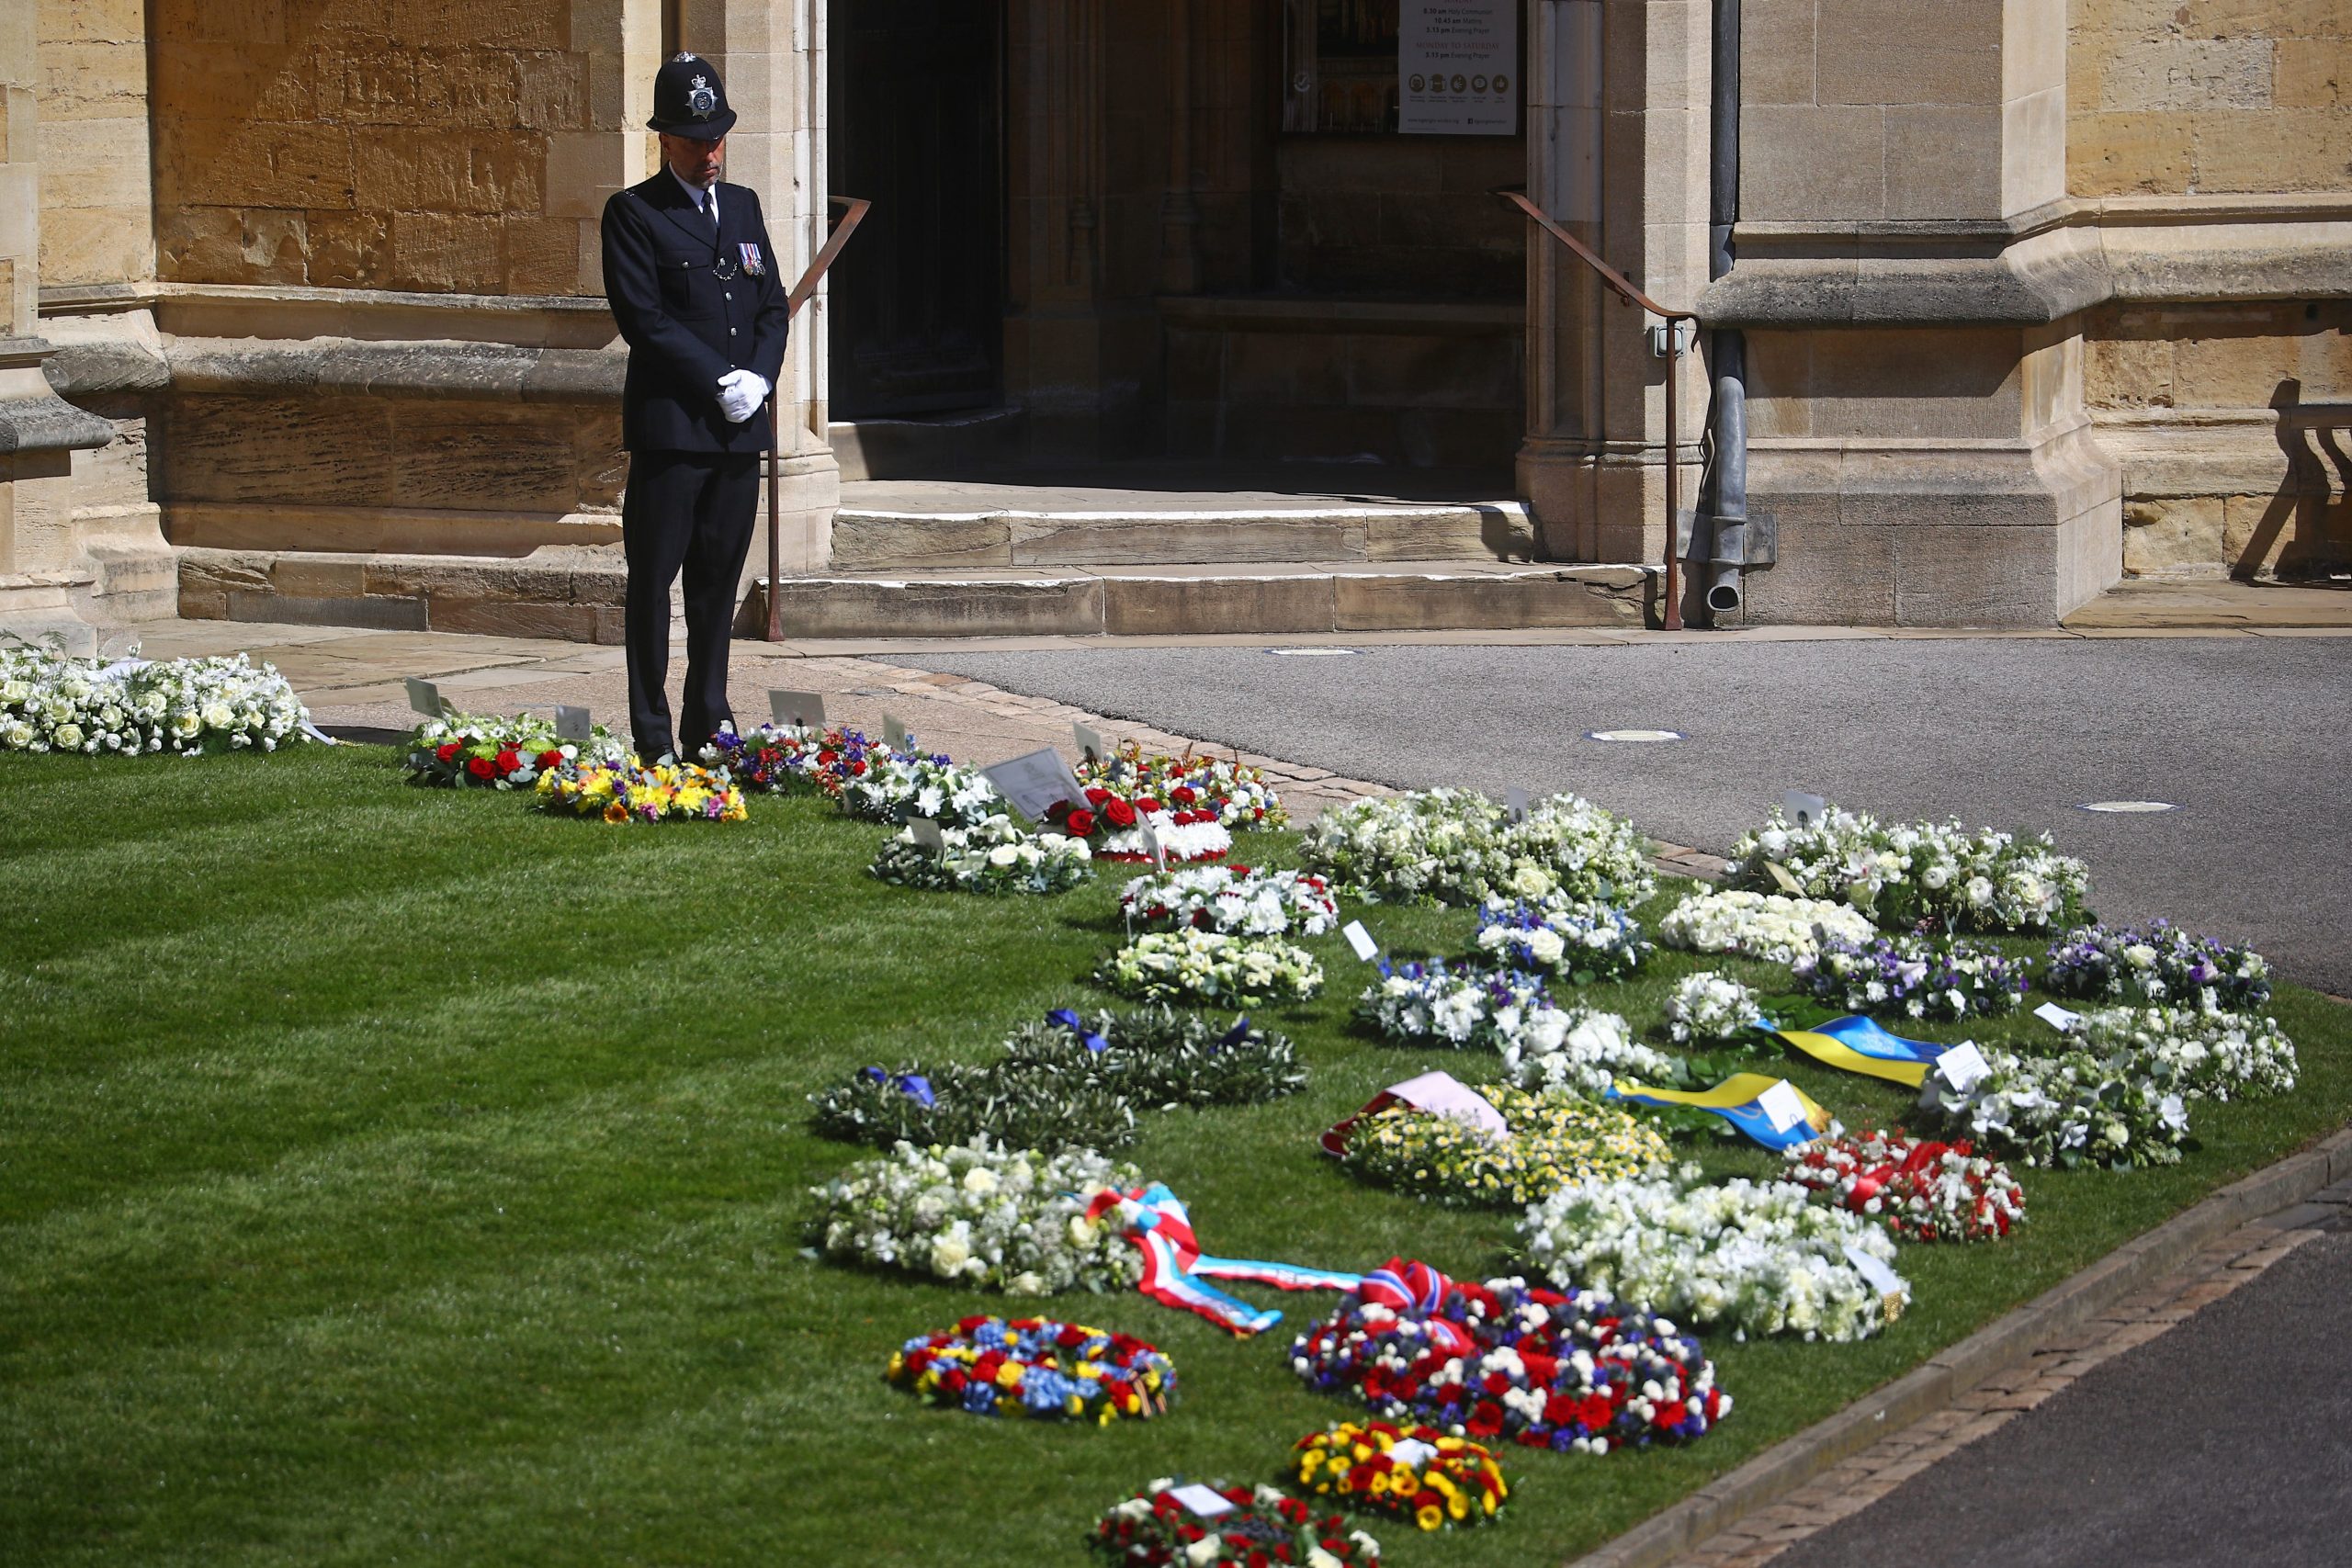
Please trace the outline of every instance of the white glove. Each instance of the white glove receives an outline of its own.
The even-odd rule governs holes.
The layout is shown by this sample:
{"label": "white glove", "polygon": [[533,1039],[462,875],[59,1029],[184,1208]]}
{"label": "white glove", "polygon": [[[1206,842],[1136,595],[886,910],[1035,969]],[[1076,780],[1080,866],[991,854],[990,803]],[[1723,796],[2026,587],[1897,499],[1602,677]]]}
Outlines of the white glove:
{"label": "white glove", "polygon": [[770,384],[755,372],[738,368],[719,379],[718,395],[722,412],[730,423],[741,423],[749,419],[764,402],[770,391]]}

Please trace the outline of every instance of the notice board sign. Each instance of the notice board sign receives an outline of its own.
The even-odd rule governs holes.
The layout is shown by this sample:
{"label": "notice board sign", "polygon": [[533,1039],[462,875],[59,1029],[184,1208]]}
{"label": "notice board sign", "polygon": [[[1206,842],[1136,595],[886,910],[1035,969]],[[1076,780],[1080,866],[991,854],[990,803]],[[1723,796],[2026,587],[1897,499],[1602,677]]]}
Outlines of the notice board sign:
{"label": "notice board sign", "polygon": [[1399,132],[1409,134],[1512,134],[1518,130],[1519,63],[1517,7],[1513,0],[1401,0],[1398,39]]}

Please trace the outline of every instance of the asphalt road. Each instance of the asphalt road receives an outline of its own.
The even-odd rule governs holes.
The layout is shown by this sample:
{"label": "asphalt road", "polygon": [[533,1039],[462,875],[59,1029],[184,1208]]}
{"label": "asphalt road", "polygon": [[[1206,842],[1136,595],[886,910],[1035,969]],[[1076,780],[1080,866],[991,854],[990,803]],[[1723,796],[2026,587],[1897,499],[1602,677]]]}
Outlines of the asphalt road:
{"label": "asphalt road", "polygon": [[[2291,979],[2352,997],[2352,882],[2344,870],[2352,835],[2352,642],[2330,637],[2082,640],[1993,638],[1693,643],[1600,647],[1383,646],[1343,656],[1298,657],[1238,647],[896,656],[893,661],[961,672],[1003,687],[1394,785],[1574,790],[1628,816],[1655,836],[1723,852],[1792,787],[1890,818],[1961,816],[1972,822],[2047,830],[2091,864],[2095,909],[2109,921],[2165,915],[2193,930],[2256,945]],[[1608,743],[1585,737],[1611,728],[1673,729],[1689,739],[1668,744]],[[2157,799],[2181,807],[2160,815],[2096,816],[2083,802]]]}
{"label": "asphalt road", "polygon": [[1804,1540],[1772,1561],[1773,1568],[1885,1568],[1889,1564],[1933,1564],[1937,1568],[2200,1568],[2211,1563],[2352,1564],[2352,1359],[2344,1349],[2346,1285],[2352,1280],[2352,1234],[2336,1233],[2305,1244],[2250,1282],[2165,1334],[2100,1366],[2035,1409],[1931,1466],[1875,1503]]}

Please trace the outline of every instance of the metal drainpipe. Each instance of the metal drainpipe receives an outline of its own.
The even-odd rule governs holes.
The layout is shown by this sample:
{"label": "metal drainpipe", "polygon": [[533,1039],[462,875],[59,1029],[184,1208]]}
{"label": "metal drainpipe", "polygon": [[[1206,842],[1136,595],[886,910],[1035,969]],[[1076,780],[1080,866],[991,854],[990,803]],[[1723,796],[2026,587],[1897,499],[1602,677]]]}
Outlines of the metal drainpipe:
{"label": "metal drainpipe", "polygon": [[[1716,328],[1713,334],[1713,398],[1709,434],[1712,457],[1700,509],[1713,523],[1704,602],[1712,618],[1741,608],[1747,536],[1744,336],[1737,329]],[[1722,277],[1732,266],[1731,234],[1738,211],[1740,79],[1740,0],[1713,0],[1710,262],[1710,279]]]}

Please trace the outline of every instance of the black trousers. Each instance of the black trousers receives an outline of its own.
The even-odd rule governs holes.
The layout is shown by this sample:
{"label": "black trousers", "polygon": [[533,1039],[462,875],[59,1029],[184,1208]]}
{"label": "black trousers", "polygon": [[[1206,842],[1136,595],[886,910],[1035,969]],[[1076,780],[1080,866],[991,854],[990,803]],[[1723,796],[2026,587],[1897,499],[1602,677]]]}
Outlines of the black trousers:
{"label": "black trousers", "polygon": [[[752,536],[759,480],[758,455],[661,451],[634,451],[623,503],[624,550],[628,571],[625,629],[630,728],[636,752],[648,762],[672,751],[688,761],[732,714],[727,696],[729,637],[739,581]],[[683,569],[687,649],[680,725],[674,733],[665,689],[669,661],[670,593]]]}

